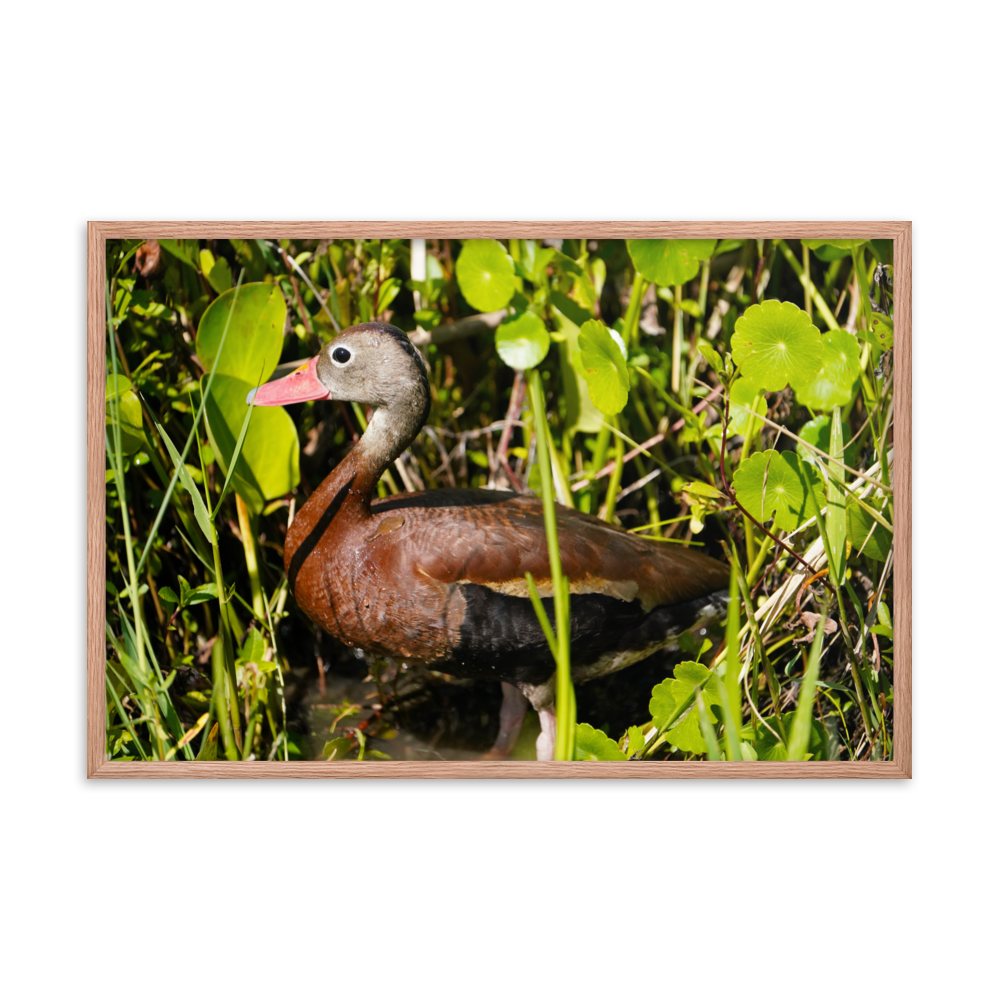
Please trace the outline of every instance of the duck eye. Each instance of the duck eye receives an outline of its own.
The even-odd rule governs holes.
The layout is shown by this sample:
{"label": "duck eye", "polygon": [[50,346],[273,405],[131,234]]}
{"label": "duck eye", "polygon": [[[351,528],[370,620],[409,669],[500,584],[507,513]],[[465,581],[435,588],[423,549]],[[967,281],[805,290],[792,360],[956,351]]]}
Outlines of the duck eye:
{"label": "duck eye", "polygon": [[343,347],[338,347],[333,351],[332,356],[333,360],[340,364],[344,364],[350,360],[351,356],[351,352],[347,349]]}

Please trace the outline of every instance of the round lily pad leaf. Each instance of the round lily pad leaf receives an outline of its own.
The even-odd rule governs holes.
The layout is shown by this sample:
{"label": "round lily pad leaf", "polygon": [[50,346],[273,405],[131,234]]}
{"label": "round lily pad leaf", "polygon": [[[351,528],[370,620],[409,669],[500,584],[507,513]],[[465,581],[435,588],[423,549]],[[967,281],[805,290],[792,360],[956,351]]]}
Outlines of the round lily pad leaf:
{"label": "round lily pad leaf", "polygon": [[799,402],[815,410],[827,410],[834,406],[846,406],[853,400],[855,384],[860,374],[860,345],[853,335],[842,329],[835,329],[821,336],[822,358],[820,369],[812,380],[795,386],[796,396]]}
{"label": "round lily pad leaf", "polygon": [[489,312],[504,308],[510,302],[515,290],[514,267],[510,258],[499,242],[491,239],[470,239],[465,242],[456,263],[456,277],[463,296],[472,307],[483,312]]}
{"label": "round lily pad leaf", "polygon": [[515,369],[529,369],[534,367],[544,359],[550,347],[550,336],[541,319],[534,313],[526,312],[503,321],[498,327],[494,336],[498,352],[505,363]]}
{"label": "round lily pad leaf", "polygon": [[229,326],[222,354],[215,373],[234,377],[250,383],[251,388],[272,373],[280,358],[287,309],[280,289],[273,284],[251,283],[226,291],[207,307],[200,321],[196,341],[197,356],[209,372],[215,360],[228,320]]}
{"label": "round lily pad leaf", "polygon": [[[827,454],[831,454],[831,417],[827,414],[822,414],[807,422],[799,431],[799,437]],[[854,443],[846,446],[841,459],[847,466],[854,467],[858,450],[858,444]],[[807,462],[816,465],[816,460],[812,452],[801,444],[797,444],[796,449],[797,453]],[[848,421],[842,421],[842,442],[848,442],[852,438]]]}
{"label": "round lily pad leaf", "polygon": [[591,400],[602,413],[610,415],[620,412],[627,401],[630,382],[621,345],[613,338],[609,330],[599,320],[588,320],[581,329],[578,341],[581,364]]}
{"label": "round lily pad leaf", "polygon": [[[299,443],[294,424],[283,407],[256,407],[252,416],[233,477],[233,484],[250,509],[259,514],[263,509],[264,501],[285,495],[299,484]],[[246,398],[255,385],[229,376],[216,374],[206,404],[210,442],[217,461],[225,473],[228,467],[247,412]],[[201,381],[203,392],[209,381],[206,374]]]}
{"label": "round lily pad leaf", "polygon": [[823,353],[819,330],[814,326],[805,312],[792,303],[770,300],[750,307],[736,322],[732,343],[733,359],[740,367],[740,374],[752,383],[770,391],[780,391],[790,382],[794,388],[812,381],[821,367]]}
{"label": "round lily pad leaf", "polygon": [[759,522],[766,523],[773,514],[775,528],[786,531],[793,530],[818,513],[824,502],[819,477],[815,469],[793,452],[768,450],[754,454],[741,464],[733,479],[733,487],[740,504]]}
{"label": "round lily pad leaf", "polygon": [[891,533],[878,523],[854,500],[849,498],[846,505],[847,528],[847,536],[856,551],[879,561],[886,561],[891,550],[893,539]]}
{"label": "round lily pad leaf", "polygon": [[763,425],[762,421],[756,420],[752,431],[750,427],[751,421],[751,409],[758,392],[762,394],[753,409],[756,414],[763,416],[767,411],[767,402],[764,394],[758,387],[745,378],[738,378],[732,385],[730,400],[730,418],[728,433],[733,435],[744,436],[757,432]]}
{"label": "round lily pad leaf", "polygon": [[142,424],[141,405],[129,379],[122,375],[117,375],[117,384],[114,375],[108,375],[106,382],[106,421],[109,439],[114,447],[113,419],[114,415],[114,401],[117,396],[118,420],[121,431],[121,446],[123,455],[131,455],[140,449],[148,447]]}
{"label": "round lily pad leaf", "polygon": [[647,280],[661,286],[680,285],[692,279],[698,273],[701,261],[711,257],[718,241],[711,240],[627,240],[628,250],[637,271]]}

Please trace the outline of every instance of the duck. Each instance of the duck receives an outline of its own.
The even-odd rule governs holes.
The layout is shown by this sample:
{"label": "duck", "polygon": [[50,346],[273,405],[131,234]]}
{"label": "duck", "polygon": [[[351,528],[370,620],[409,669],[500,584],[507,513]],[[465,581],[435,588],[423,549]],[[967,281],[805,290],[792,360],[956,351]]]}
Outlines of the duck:
{"label": "duck", "polygon": [[[535,745],[538,760],[552,760],[556,733],[554,662],[528,593],[526,574],[531,573],[551,621],[553,598],[542,503],[538,497],[500,490],[451,488],[376,497],[381,474],[407,449],[428,420],[431,398],[425,362],[406,334],[388,323],[365,322],[343,330],[302,367],[249,393],[247,404],[273,406],[328,399],[365,405],[373,411],[362,437],[301,506],[286,534],[283,557],[289,587],[299,607],[314,623],[348,646],[460,677],[501,682],[503,691],[499,733],[490,756],[503,757],[512,749],[529,705],[538,713],[541,730]],[[573,681],[577,684],[624,668],[676,643],[680,634],[718,617],[725,605],[730,573],[721,563],[697,551],[640,537],[591,515],[556,504],[559,552],[570,591],[570,645]]]}

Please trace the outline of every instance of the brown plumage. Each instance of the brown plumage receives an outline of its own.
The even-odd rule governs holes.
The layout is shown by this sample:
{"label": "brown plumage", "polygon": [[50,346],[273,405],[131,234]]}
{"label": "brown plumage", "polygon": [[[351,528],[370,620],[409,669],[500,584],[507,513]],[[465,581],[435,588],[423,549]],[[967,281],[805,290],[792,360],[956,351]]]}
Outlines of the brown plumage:
{"label": "brown plumage", "polygon": [[[409,445],[426,419],[430,397],[423,362],[403,333],[385,324],[368,323],[351,328],[325,346],[317,358],[285,379],[262,386],[254,401],[259,405],[276,405],[313,398],[334,398],[367,404],[375,410],[363,438],[311,496],[295,518],[285,542],[285,567],[295,600],[311,619],[343,642],[379,654],[430,665],[456,675],[505,681],[507,720],[519,724],[515,693],[507,686],[515,683],[544,717],[539,756],[549,753],[553,662],[527,593],[525,574],[531,572],[551,613],[551,580],[541,501],[535,498],[488,490],[442,490],[372,499],[381,472]],[[556,509],[560,554],[571,591],[571,643],[574,680],[584,680],[621,668],[670,643],[681,632],[717,612],[729,574],[721,564],[697,552],[635,536],[591,516],[561,506]]]}

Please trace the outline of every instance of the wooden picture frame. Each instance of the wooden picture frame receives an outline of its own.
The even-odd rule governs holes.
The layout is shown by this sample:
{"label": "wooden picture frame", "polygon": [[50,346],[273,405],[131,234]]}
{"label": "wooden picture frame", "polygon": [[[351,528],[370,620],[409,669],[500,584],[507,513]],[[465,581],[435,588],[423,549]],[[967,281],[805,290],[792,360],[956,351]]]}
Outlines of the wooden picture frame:
{"label": "wooden picture frame", "polygon": [[[87,777],[116,778],[480,778],[533,778],[548,777],[607,778],[905,778],[912,777],[912,565],[911,514],[912,261],[911,222],[356,222],[92,222],[88,223],[87,338]],[[105,487],[103,475],[105,466],[105,241],[109,238],[321,238],[350,236],[371,238],[470,237],[733,238],[877,238],[894,240],[895,364],[893,493],[894,497],[894,761],[714,762],[706,761],[580,762],[474,761],[108,762],[105,758]]]}

